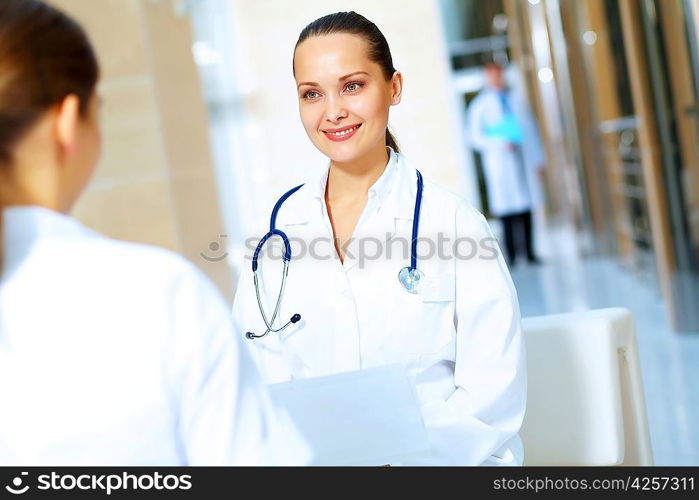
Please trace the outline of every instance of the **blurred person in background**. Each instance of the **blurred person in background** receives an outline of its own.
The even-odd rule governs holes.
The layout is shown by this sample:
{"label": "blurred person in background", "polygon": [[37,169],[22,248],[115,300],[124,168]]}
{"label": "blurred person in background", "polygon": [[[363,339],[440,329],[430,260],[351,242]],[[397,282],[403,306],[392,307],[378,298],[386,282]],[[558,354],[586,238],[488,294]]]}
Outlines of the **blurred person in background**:
{"label": "blurred person in background", "polygon": [[522,97],[507,85],[503,68],[495,63],[490,63],[484,68],[486,86],[471,102],[468,113],[470,143],[482,156],[487,188],[489,208],[492,214],[502,220],[508,265],[514,265],[518,255],[525,257],[530,264],[541,263],[534,252],[532,220],[532,210],[542,203],[540,178],[545,166],[545,154],[535,119]]}
{"label": "blurred person in background", "polygon": [[[437,256],[417,258],[418,281],[400,279],[411,260],[407,251],[391,253],[387,247],[410,241],[416,223],[420,240],[438,241],[439,236],[482,243],[493,239],[485,218],[464,200],[429,181],[424,182],[424,195],[419,196],[418,170],[408,162],[388,128],[389,109],[401,101],[403,77],[394,67],[387,39],[375,24],[355,12],[340,12],[317,19],[302,30],[294,51],[293,66],[301,121],[312,144],[330,160],[323,172],[281,198],[275,226],[293,240],[301,239],[313,246],[311,253],[291,259],[283,302],[277,298],[279,270],[270,259],[260,267],[244,273],[237,290],[233,312],[240,335],[248,334],[252,351],[265,380],[270,383],[346,372],[397,363],[402,364],[415,384],[431,448],[428,454],[400,465],[522,465],[523,449],[518,435],[526,403],[526,374],[517,295],[495,241],[491,250],[468,257]],[[261,310],[265,303],[278,306],[283,321],[270,330]],[[364,259],[362,244],[369,241],[383,243],[378,257]],[[258,304],[256,286],[264,300]],[[288,328],[278,330],[289,317]],[[423,204],[416,218],[418,200]]]}
{"label": "blurred person in background", "polygon": [[92,175],[100,153],[99,100],[95,90],[98,80],[98,63],[85,33],[72,19],[37,0],[1,0],[0,7],[0,228],[3,239],[0,256],[0,395],[0,465],[242,465],[303,463],[307,449],[272,406],[242,340],[234,336],[227,306],[214,287],[191,264],[165,250],[110,240],[85,228],[67,214]]}

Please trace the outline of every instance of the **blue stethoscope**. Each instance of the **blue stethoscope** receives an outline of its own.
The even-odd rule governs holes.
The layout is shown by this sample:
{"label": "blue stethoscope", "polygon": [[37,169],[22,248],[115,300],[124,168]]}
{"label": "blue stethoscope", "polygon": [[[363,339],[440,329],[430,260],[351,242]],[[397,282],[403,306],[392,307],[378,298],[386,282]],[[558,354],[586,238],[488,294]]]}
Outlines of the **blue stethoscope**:
{"label": "blue stethoscope", "polygon": [[[303,186],[302,184],[286,192],[276,203],[271,214],[270,225],[270,231],[265,234],[259,242],[253,255],[252,266],[256,296],[260,312],[267,330],[262,334],[258,335],[252,332],[247,332],[245,336],[249,339],[261,338],[272,332],[279,332],[301,320],[301,315],[297,313],[293,314],[287,323],[275,330],[272,326],[276,320],[284,294],[289,265],[291,258],[291,249],[287,235],[282,231],[276,228],[276,219],[279,211],[286,200]],[[261,300],[258,273],[258,260],[259,254],[269,239],[275,235],[282,238],[284,246],[282,280],[274,311],[270,321],[268,319]],[[418,293],[420,284],[425,276],[417,267],[416,245],[417,246],[419,222],[423,191],[423,179],[421,173],[416,170],[417,176],[417,188],[412,229],[410,266],[402,268],[398,274],[398,280],[407,292],[414,294]]]}

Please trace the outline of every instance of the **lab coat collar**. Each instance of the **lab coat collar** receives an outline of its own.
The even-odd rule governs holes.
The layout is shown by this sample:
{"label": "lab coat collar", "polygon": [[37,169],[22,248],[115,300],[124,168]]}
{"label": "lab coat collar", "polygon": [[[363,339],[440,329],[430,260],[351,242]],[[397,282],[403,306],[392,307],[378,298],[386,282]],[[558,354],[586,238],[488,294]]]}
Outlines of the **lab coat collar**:
{"label": "lab coat collar", "polygon": [[390,146],[386,146],[389,151],[389,160],[384,171],[377,181],[369,188],[369,196],[376,196],[379,205],[382,205],[390,193],[394,186],[394,181],[398,167],[398,155]]}
{"label": "lab coat collar", "polygon": [[[408,166],[404,156],[388,146],[389,158],[386,168],[380,177],[369,189],[370,196],[375,195],[381,212],[391,214],[397,218],[412,220],[413,214],[416,178],[415,170]],[[310,217],[309,207],[315,205],[319,207],[319,211],[324,210],[324,199],[329,169],[329,164],[320,176],[309,180],[298,194],[297,201],[293,195],[285,204],[286,213],[284,219],[287,224],[302,224],[308,222]],[[402,199],[412,196],[412,203],[406,204]],[[411,181],[413,185],[411,189],[408,185]]]}
{"label": "lab coat collar", "polygon": [[3,221],[3,235],[5,250],[4,261],[4,269],[7,274],[22,261],[30,252],[33,246],[45,238],[56,239],[63,239],[82,236],[90,232],[71,217],[48,209],[43,207],[26,205],[7,207],[2,211]]}
{"label": "lab coat collar", "polygon": [[71,217],[40,206],[26,205],[6,207],[3,211],[5,237],[7,241],[16,242],[22,242],[35,241],[41,237],[52,236],[67,236],[84,234],[85,230],[76,220]]}
{"label": "lab coat collar", "polygon": [[414,215],[415,198],[417,193],[417,178],[416,169],[411,167],[405,157],[401,154],[396,154],[397,158],[396,177],[394,187],[387,197],[382,206],[381,210],[396,219],[412,220]]}
{"label": "lab coat collar", "polygon": [[[417,177],[415,169],[409,167],[403,156],[396,154],[395,172],[391,184],[391,189],[386,194],[384,201],[378,208],[377,212],[373,213],[365,226],[356,229],[353,239],[369,236],[388,242],[397,234],[409,239],[411,235],[412,225],[417,187]],[[357,258],[345,258],[344,268],[347,272],[356,266],[359,261]],[[357,255],[358,250],[356,241],[349,243],[348,254]]]}
{"label": "lab coat collar", "polygon": [[[368,190],[370,196],[377,196],[380,203],[384,201],[392,187],[392,183],[398,162],[398,155],[390,146],[386,146],[389,153],[389,160],[382,174]],[[309,182],[309,186],[312,192],[312,196],[317,199],[324,199],[329,172],[329,164],[323,171],[322,175],[318,178]]]}
{"label": "lab coat collar", "polygon": [[[385,172],[372,187],[382,200],[365,226],[356,230],[353,239],[368,234],[388,242],[397,234],[410,239],[417,189],[417,179],[416,170],[409,166],[404,156],[391,150],[391,159]],[[325,206],[323,200],[327,175],[327,169],[322,179],[314,179],[287,200],[280,215],[287,230],[292,230],[293,226],[307,224],[312,218],[320,224],[323,222]],[[353,259],[348,256],[356,254],[356,241],[349,243],[348,255],[343,266],[346,273],[357,265],[358,259]]]}

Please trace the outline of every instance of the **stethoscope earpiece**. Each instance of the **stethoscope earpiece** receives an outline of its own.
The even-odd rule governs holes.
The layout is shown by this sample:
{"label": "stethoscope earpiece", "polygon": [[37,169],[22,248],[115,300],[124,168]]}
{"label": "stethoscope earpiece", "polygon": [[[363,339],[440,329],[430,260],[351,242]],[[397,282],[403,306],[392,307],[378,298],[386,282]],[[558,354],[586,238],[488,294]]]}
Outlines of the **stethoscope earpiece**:
{"label": "stethoscope earpiece", "polygon": [[[270,324],[266,322],[266,317],[263,312],[263,317],[267,326],[267,330],[261,335],[257,335],[252,332],[248,332],[245,334],[246,338],[252,340],[258,338],[264,337],[270,332],[279,332],[281,331],[291,324],[294,324],[301,320],[301,315],[297,313],[293,315],[290,319],[284,326],[280,328],[275,330],[270,328]],[[274,321],[274,317],[272,321]]]}

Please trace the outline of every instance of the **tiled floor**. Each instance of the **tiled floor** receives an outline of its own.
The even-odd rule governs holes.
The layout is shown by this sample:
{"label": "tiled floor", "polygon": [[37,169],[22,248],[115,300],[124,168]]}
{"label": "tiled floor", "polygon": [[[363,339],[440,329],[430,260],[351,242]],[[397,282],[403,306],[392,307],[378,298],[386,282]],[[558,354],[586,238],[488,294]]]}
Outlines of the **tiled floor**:
{"label": "tiled floor", "polygon": [[639,349],[654,459],[657,465],[699,465],[699,333],[675,333],[668,326],[662,298],[653,283],[634,275],[613,261],[597,258],[581,258],[576,255],[574,239],[568,231],[547,234],[545,261],[544,265],[532,267],[522,265],[513,267],[512,276],[518,291],[523,317],[617,306],[626,307],[633,312],[637,327]]}

